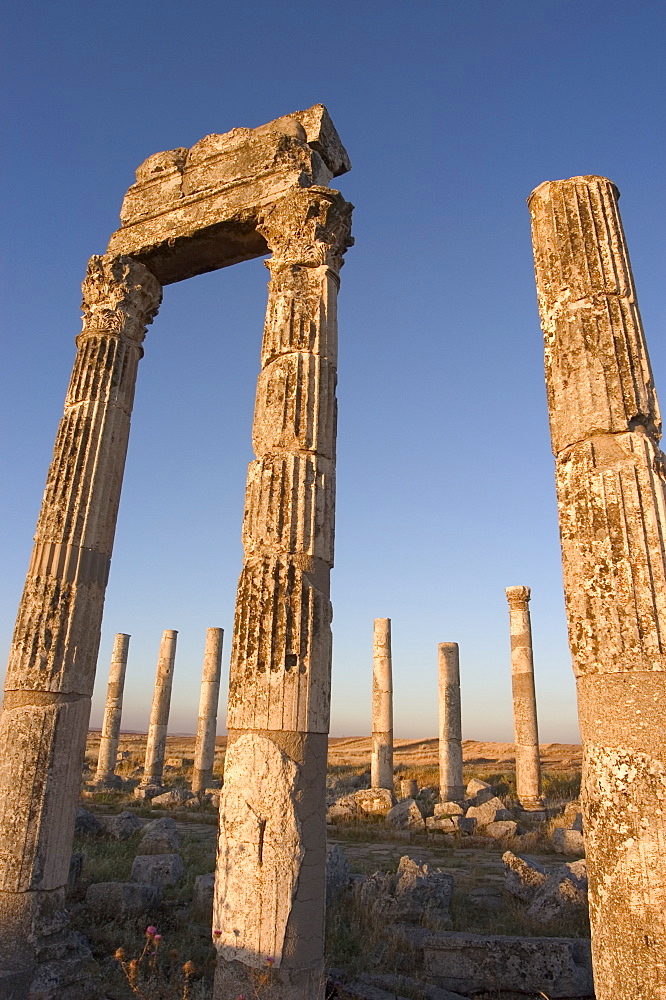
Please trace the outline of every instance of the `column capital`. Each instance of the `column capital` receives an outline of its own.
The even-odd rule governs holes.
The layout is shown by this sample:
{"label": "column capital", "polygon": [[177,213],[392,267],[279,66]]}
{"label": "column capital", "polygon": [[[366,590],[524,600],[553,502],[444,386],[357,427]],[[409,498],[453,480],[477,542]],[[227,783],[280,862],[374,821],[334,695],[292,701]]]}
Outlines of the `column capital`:
{"label": "column capital", "polygon": [[525,608],[531,597],[531,591],[530,587],[524,586],[513,586],[505,588],[505,592],[509,605],[510,610],[520,610]]}
{"label": "column capital", "polygon": [[271,271],[287,267],[328,268],[337,274],[343,263],[343,255],[354,242],[350,234],[352,205],[344,200],[339,192],[323,187],[314,186],[309,188],[295,190],[268,208],[257,222],[257,229],[264,236],[273,255],[266,263]]}
{"label": "column capital", "polygon": [[146,326],[152,323],[162,299],[162,287],[152,273],[142,264],[127,256],[93,255],[89,261],[86,276],[82,284],[83,337],[98,334],[121,337],[140,346],[144,338]]}

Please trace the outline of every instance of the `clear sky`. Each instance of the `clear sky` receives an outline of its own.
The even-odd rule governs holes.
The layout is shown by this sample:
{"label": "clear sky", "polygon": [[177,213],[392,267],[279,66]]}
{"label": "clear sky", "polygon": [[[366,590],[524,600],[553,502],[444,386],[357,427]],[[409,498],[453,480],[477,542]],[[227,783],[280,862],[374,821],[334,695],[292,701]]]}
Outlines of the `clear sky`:
{"label": "clear sky", "polygon": [[[5,2],[2,74],[5,107],[2,338],[0,546],[0,644],[4,661],[29,558],[32,536],[80,328],[80,285],[89,255],[103,252],[136,167],[149,155],[240,126],[254,126],[321,101],[327,106],[352,159],[353,171],[334,182],[355,207],[353,247],[341,275],[338,464],[332,730],[337,736],[369,732],[372,618],[392,618],[396,735],[422,737],[436,734],[437,642],[460,642],[464,738],[511,740],[512,728],[506,585],[530,584],[541,739],[577,741],[575,697],[564,619],[556,510],[526,197],[541,181],[597,172],[616,181],[658,389],[666,403],[666,346],[664,342],[664,4],[645,0],[363,0],[221,3],[217,0]],[[161,312],[148,333],[140,369],[127,468],[107,598],[92,723],[100,725],[113,634],[132,634],[123,725],[146,729],[161,630],[179,630],[171,730],[190,733],[195,727],[205,629],[212,624],[226,629],[225,689],[236,583],[241,564],[240,527],[268,272],[260,259],[166,288]]]}

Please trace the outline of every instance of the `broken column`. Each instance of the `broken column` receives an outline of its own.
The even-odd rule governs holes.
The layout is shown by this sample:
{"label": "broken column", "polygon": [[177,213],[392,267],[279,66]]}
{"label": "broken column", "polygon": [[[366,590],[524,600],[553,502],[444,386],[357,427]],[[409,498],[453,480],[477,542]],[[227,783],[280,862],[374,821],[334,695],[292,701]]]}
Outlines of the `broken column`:
{"label": "broken column", "polygon": [[372,736],[371,787],[393,790],[393,697],[391,641],[391,620],[387,618],[374,619],[373,652],[372,708]]}
{"label": "broken column", "polygon": [[528,604],[531,596],[530,588],[525,586],[512,586],[505,591],[509,606],[515,756],[517,797],[523,810],[530,812],[544,812],[544,803],[542,793],[536,698],[534,678],[531,624]]}
{"label": "broken column", "polygon": [[207,628],[195,748],[192,787],[193,793],[201,793],[212,784],[221,669],[222,647],[224,630],[220,628]]}
{"label": "broken column", "polygon": [[[0,723],[0,977],[4,1000],[27,998],[37,965],[58,950],[58,926],[65,927],[64,892],[68,874],[99,643],[102,613],[127,446],[136,377],[146,325],[152,321],[161,300],[161,286],[146,268],[129,257],[92,257],[83,286],[83,326],[39,516],[32,558],[18,615],[5,683],[5,696]],[[75,989],[65,985],[63,995],[75,996]]]}
{"label": "broken column", "polygon": [[440,801],[462,803],[465,797],[465,787],[463,781],[463,769],[459,661],[459,648],[457,643],[439,643],[438,650],[439,696],[439,757]]}
{"label": "broken column", "polygon": [[271,974],[265,990],[272,1000],[318,1000],[324,996],[323,961],[326,844],[325,785],[329,715],[331,649],[329,577],[333,556],[337,335],[336,301],[342,256],[349,244],[351,206],[336,192],[319,186],[291,193],[263,212],[257,225],[273,254],[267,263],[271,275],[253,432],[256,459],[249,467],[243,533],[245,560],[238,590],[230,671],[227,749],[220,809],[220,831],[213,924],[218,956],[214,995],[219,1000],[255,989],[260,975]]}
{"label": "broken column", "polygon": [[117,634],[114,642],[107,691],[106,704],[101,733],[97,768],[94,782],[98,787],[116,788],[122,786],[122,780],[115,773],[121,722],[124,684],[128,655],[130,636],[126,634]]}
{"label": "broken column", "polygon": [[144,770],[141,782],[134,792],[136,798],[153,798],[163,790],[163,776],[166,747],[166,743],[177,639],[177,630],[165,630],[161,640],[145,755]]}
{"label": "broken column", "polygon": [[586,176],[541,184],[530,197],[538,297],[545,342],[546,376],[556,477],[569,638],[577,684],[579,717],[584,756],[582,798],[587,856],[595,990],[597,1000],[666,998],[666,722],[666,521],[664,456],[658,447],[661,422],[614,185],[604,177]]}

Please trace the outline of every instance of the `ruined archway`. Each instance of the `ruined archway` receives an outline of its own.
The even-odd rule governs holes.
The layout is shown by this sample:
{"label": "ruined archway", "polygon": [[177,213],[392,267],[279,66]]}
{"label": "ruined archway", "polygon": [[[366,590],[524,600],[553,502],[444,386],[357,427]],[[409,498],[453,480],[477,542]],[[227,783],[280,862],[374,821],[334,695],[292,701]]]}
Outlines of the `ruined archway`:
{"label": "ruined archway", "polygon": [[[249,469],[243,531],[245,559],[238,590],[232,656],[228,718],[230,762],[226,775],[214,930],[220,956],[216,994],[223,997],[227,972],[236,987],[270,956],[278,977],[274,997],[317,998],[322,966],[325,845],[324,795],[330,682],[330,606],[328,585],[333,549],[338,274],[349,239],[351,207],[327,182],[349,169],[349,161],[325,108],[319,105],[259,127],[208,136],[192,147],[154,154],[140,166],[122,205],[121,228],[112,236],[105,256],[92,256],[83,285],[83,328],[49,473],[8,667],[0,735],[0,935],[4,957],[0,972],[4,997],[24,998],[59,936],[67,951],[63,902],[107,582],[138,367],[146,328],[158,311],[163,285],[271,252],[269,292],[253,431],[254,460]],[[76,956],[70,955],[62,996],[76,997]],[[242,851],[245,879],[227,877]],[[248,882],[254,885],[255,908],[248,913]]]}

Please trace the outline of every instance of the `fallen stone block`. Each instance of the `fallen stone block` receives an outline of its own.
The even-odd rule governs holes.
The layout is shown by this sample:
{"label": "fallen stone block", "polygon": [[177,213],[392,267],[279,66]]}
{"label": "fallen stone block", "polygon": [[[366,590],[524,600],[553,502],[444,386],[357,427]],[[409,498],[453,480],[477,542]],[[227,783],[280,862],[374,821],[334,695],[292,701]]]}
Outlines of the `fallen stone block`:
{"label": "fallen stone block", "polygon": [[465,814],[467,818],[475,818],[479,826],[484,826],[494,822],[503,821],[512,819],[510,811],[506,809],[503,802],[498,798],[494,796],[480,804],[471,806],[467,810]]}
{"label": "fallen stone block", "polygon": [[435,832],[440,832],[451,833],[456,832],[457,828],[452,818],[445,815],[435,815],[431,817],[427,817],[425,821],[428,831]]}
{"label": "fallen stone block", "polygon": [[431,868],[427,865],[421,865],[404,855],[400,860],[397,871],[397,880],[393,893],[397,904],[396,919],[411,922],[420,922],[426,913],[444,921],[450,916],[449,911],[453,890],[454,879],[450,874]]}
{"label": "fallen stone block", "polygon": [[419,793],[418,782],[414,779],[400,779],[400,799],[412,798],[416,798]]}
{"label": "fallen stone block", "polygon": [[355,799],[354,794],[342,796],[327,808],[327,823],[356,818],[362,815],[360,808]]}
{"label": "fallen stone block", "polygon": [[130,838],[138,832],[142,827],[141,820],[132,811],[124,811],[114,816],[106,816],[102,818],[103,831],[118,840],[125,840]]}
{"label": "fallen stone block", "polygon": [[215,877],[214,873],[207,873],[196,877],[194,885],[192,907],[193,912],[198,918],[207,922],[212,921],[212,912],[214,891]]}
{"label": "fallen stone block", "polygon": [[134,860],[131,873],[132,881],[143,883],[149,883],[155,885],[175,885],[182,879],[185,870],[183,860],[179,854],[162,854],[158,855],[137,855]]}
{"label": "fallen stone block", "polygon": [[408,798],[397,803],[386,815],[386,824],[391,827],[397,830],[425,830],[425,823],[420,810],[416,802],[413,798]]}
{"label": "fallen stone block", "polygon": [[514,990],[520,992],[546,994],[550,999],[591,996],[593,992],[590,940],[579,938],[487,936],[444,931],[430,936],[424,942],[424,974],[439,986],[464,993],[479,991]]}
{"label": "fallen stone block", "polygon": [[584,856],[585,852],[585,846],[582,832],[571,829],[557,828],[553,831],[552,838],[553,848],[559,853],[573,855]]}
{"label": "fallen stone block", "polygon": [[356,791],[352,796],[361,812],[374,815],[385,815],[391,810],[395,803],[395,797],[392,791],[382,788],[370,788]]}
{"label": "fallen stone block", "polygon": [[515,836],[518,831],[518,824],[512,820],[504,820],[490,823],[485,826],[482,832],[483,835],[496,839],[500,839],[507,837]]}
{"label": "fallen stone block", "polygon": [[135,798],[141,801],[149,801],[164,792],[163,786],[153,785],[145,785],[147,786],[138,785],[134,790],[133,794]]}
{"label": "fallen stone block", "polygon": [[174,854],[178,852],[180,845],[177,829],[164,828],[154,830],[143,835],[136,852],[140,855]]}
{"label": "fallen stone block", "polygon": [[194,758],[180,757],[171,757],[166,759],[166,765],[171,767],[178,768],[182,768],[186,767],[193,766],[194,762]]}
{"label": "fallen stone block", "polygon": [[535,895],[527,911],[531,918],[545,924],[559,917],[586,910],[588,906],[588,887],[586,863],[584,859],[561,867],[551,874]]}
{"label": "fallen stone block", "polygon": [[152,797],[152,805],[160,807],[174,807],[182,805],[186,800],[190,800],[194,798],[193,793],[187,789],[181,788],[176,788]]}
{"label": "fallen stone block", "polygon": [[453,816],[451,819],[456,830],[460,833],[469,835],[475,832],[477,824],[475,817],[459,816]]}
{"label": "fallen stone block", "polygon": [[177,825],[176,820],[169,816],[157,818],[146,823],[143,827],[143,836],[149,836],[161,831],[168,830],[177,831]]}
{"label": "fallen stone block", "polygon": [[347,856],[342,848],[335,844],[328,844],[326,859],[326,899],[327,905],[334,903],[349,884],[351,879],[351,868]]}
{"label": "fallen stone block", "polygon": [[102,824],[98,818],[93,813],[79,805],[76,812],[75,825],[74,831],[76,835],[80,835],[93,836],[101,834],[103,830]]}
{"label": "fallen stone block", "polygon": [[434,805],[434,814],[436,817],[443,816],[447,816],[449,817],[458,815],[459,816],[465,814],[462,806],[458,803],[450,801],[443,802],[439,802]]}
{"label": "fallen stone block", "polygon": [[487,783],[479,779],[471,779],[466,788],[465,794],[467,799],[470,800],[470,805],[478,806],[491,799],[495,796],[493,788]]}
{"label": "fallen stone block", "polygon": [[504,887],[511,894],[524,902],[531,902],[539,889],[546,883],[548,876],[541,866],[515,854],[508,850],[501,856],[505,867],[504,878]]}
{"label": "fallen stone block", "polygon": [[161,901],[161,885],[135,882],[126,883],[118,882],[104,882],[90,885],[87,890],[85,902],[88,909],[98,915],[113,917],[135,914],[148,911],[158,906]]}

